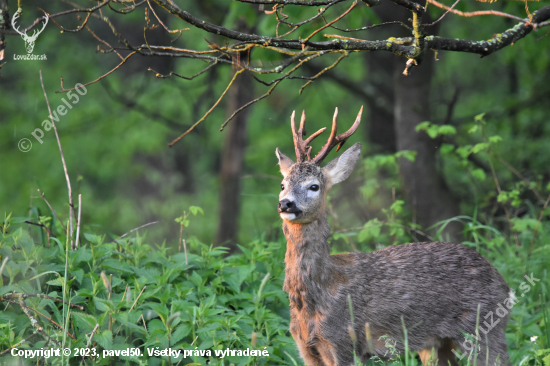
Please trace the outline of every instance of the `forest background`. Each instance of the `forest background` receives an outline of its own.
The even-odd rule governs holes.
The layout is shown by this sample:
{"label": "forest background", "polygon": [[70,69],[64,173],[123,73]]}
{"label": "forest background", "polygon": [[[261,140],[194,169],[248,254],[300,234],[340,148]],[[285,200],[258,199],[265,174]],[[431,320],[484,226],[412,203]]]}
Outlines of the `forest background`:
{"label": "forest background", "polygon": [[[541,270],[536,274],[545,280],[548,258],[532,261],[548,254],[548,200],[550,177],[550,129],[548,121],[550,82],[550,52],[547,26],[486,57],[461,52],[427,51],[421,63],[403,76],[407,59],[383,51],[328,55],[306,62],[294,75],[300,77],[283,81],[272,93],[235,116],[220,133],[220,125],[239,107],[270,90],[245,72],[237,76],[218,106],[208,113],[238,71],[238,66],[221,63],[189,81],[169,73],[190,77],[206,68],[204,61],[175,57],[133,57],[100,81],[87,85],[85,94],[56,123],[75,200],[82,196],[82,231],[90,243],[108,242],[137,227],[156,222],[139,231],[150,244],[168,256],[181,251],[181,238],[194,241],[195,255],[201,255],[201,243],[222,245],[235,254],[284,241],[276,208],[281,179],[274,154],[276,146],[292,157],[291,112],[307,111],[308,131],[330,126],[335,107],[339,109],[340,132],[350,127],[360,107],[365,106],[361,125],[350,141],[363,143],[362,160],[351,177],[331,191],[329,208],[334,252],[371,251],[388,245],[438,238],[463,242],[476,247],[494,262],[507,279],[520,283],[528,268]],[[34,54],[47,54],[47,61],[14,60],[14,56],[28,53],[20,36],[6,35],[4,60],[0,62],[0,212],[46,225],[61,238],[60,223],[40,195],[39,188],[63,220],[68,220],[67,185],[54,130],[45,131],[41,143],[31,134],[49,118],[39,73],[40,69],[52,109],[63,104],[67,94],[54,92],[91,82],[116,67],[122,60],[101,41],[120,46],[120,40],[102,20],[92,17],[79,33],[63,32],[51,20],[36,40]],[[119,33],[132,43],[143,44],[145,32],[148,43],[200,50],[218,49],[227,39],[191,26],[180,35],[167,32],[159,22],[174,30],[190,26],[153,4],[156,14],[144,13],[145,6],[122,17],[106,7],[102,9]],[[277,22],[271,7],[234,1],[206,0],[178,4],[202,20],[247,33],[273,35]],[[450,13],[426,31],[448,37],[478,40],[495,38],[518,21],[498,16],[463,17]],[[396,19],[407,23],[410,13],[388,1],[372,8],[361,2],[335,25],[342,29],[354,29]],[[525,18],[546,2],[502,1],[487,3],[469,1],[456,4],[459,11],[498,10]],[[23,29],[43,14],[39,7],[52,14],[71,8],[71,3],[22,0],[22,15],[17,21]],[[397,24],[350,33],[328,28],[321,33],[374,40],[410,35],[410,31]],[[544,321],[543,289],[533,296],[533,313],[541,316],[518,332],[517,349],[530,337],[550,332]],[[284,63],[285,55],[256,49],[250,57],[245,51],[232,58],[255,67],[273,68]],[[278,245],[274,255],[270,276],[282,278],[284,245]],[[314,16],[317,7],[285,7],[292,20]],[[238,278],[253,289],[265,282],[248,272]],[[41,228],[23,227],[37,245],[45,241]],[[423,20],[430,24],[446,11],[431,5]],[[326,23],[320,18],[298,31],[303,38]],[[345,1],[327,12],[327,19],[335,19],[350,7]],[[76,29],[85,18],[74,16],[59,20],[68,29]],[[207,113],[207,117],[171,148],[167,145]],[[284,293],[273,307],[284,320]],[[24,153],[18,143],[28,137],[33,147]],[[301,90],[307,79],[324,71],[314,82]],[[313,142],[313,152],[319,151],[322,141]],[[11,0],[10,20],[18,5]],[[94,6],[95,2],[81,1],[79,6]],[[143,31],[147,21],[158,26]],[[548,336],[539,349],[549,348]],[[323,70],[339,61],[333,69]]]}

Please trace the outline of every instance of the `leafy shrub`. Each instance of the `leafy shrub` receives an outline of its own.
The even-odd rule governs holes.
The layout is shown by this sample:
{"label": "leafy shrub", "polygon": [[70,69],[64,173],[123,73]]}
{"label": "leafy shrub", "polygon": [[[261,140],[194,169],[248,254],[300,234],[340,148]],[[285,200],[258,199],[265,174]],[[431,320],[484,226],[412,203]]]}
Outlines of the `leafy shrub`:
{"label": "leafy shrub", "polygon": [[[284,274],[282,243],[268,243],[262,240],[255,241],[247,248],[241,247],[243,253],[224,257],[225,248],[208,246],[193,239],[189,239],[188,257],[183,253],[171,254],[166,244],[156,247],[147,244],[142,236],[106,242],[105,237],[87,233],[85,243],[75,250],[67,250],[68,246],[59,238],[50,237],[50,245],[35,242],[24,227],[14,224],[25,219],[7,219],[4,225],[0,245],[1,258],[8,258],[1,278],[0,297],[15,293],[28,294],[47,294],[50,298],[28,297],[25,302],[30,318],[15,299],[7,299],[8,305],[0,313],[0,349],[5,350],[32,335],[32,339],[20,345],[18,349],[33,349],[48,348],[55,341],[70,349],[95,347],[100,355],[92,361],[98,364],[126,364],[130,361],[152,365],[179,363],[183,358],[149,356],[147,349],[154,350],[170,349],[199,351],[183,359],[183,363],[214,364],[232,363],[239,365],[287,364],[297,357],[293,340],[289,337],[288,300],[282,289]],[[269,357],[244,357],[234,356],[216,357],[215,350],[244,350],[248,349],[267,350]],[[122,350],[127,348],[139,348],[142,356],[103,356],[103,350]],[[31,323],[35,318],[45,331],[36,333]],[[52,299],[65,299],[72,304],[83,306],[82,310]],[[70,357],[71,363],[81,362],[81,357]],[[45,359],[46,363],[55,362],[54,358]]]}

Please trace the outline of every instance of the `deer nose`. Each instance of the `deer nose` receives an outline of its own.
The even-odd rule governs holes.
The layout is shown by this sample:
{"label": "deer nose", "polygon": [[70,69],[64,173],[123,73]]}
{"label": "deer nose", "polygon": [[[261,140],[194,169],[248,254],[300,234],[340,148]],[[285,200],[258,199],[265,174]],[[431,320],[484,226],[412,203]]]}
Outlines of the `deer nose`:
{"label": "deer nose", "polygon": [[293,212],[296,207],[294,202],[291,201],[287,199],[282,199],[284,200],[279,201],[278,207],[278,211],[281,212]]}

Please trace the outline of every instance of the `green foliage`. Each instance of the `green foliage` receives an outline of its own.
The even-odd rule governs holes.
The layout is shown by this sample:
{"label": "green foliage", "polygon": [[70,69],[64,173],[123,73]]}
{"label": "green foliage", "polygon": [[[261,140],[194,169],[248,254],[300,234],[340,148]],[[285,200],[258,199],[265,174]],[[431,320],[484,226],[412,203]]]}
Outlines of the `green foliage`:
{"label": "green foliage", "polygon": [[427,121],[421,123],[416,126],[415,131],[425,131],[431,138],[435,138],[441,135],[456,135],[456,128],[451,125],[440,125],[440,126],[432,124]]}
{"label": "green foliage", "polygon": [[[293,340],[288,334],[288,302],[286,294],[282,292],[283,269],[281,265],[283,252],[282,244],[260,240],[253,242],[239,254],[224,257],[225,248],[208,246],[193,238],[188,239],[188,259],[181,253],[168,254],[168,250],[147,244],[144,237],[118,239],[113,242],[105,242],[104,238],[87,232],[81,246],[75,250],[67,250],[63,244],[64,238],[51,238],[49,245],[35,242],[23,225],[13,223],[18,219],[6,217],[2,230],[0,256],[9,259],[0,278],[0,296],[10,292],[42,294],[61,300],[65,294],[72,304],[83,306],[83,310],[66,306],[50,299],[28,298],[26,304],[48,331],[48,335],[71,349],[94,347],[102,355],[94,360],[97,364],[126,364],[132,362],[154,365],[179,363],[183,357],[149,356],[147,349],[166,348],[190,352],[183,361],[185,365],[193,361],[199,364],[223,364],[223,360],[239,365],[288,364],[292,358],[297,359]],[[0,350],[4,350],[29,336],[33,330],[28,319],[19,306],[15,304],[0,311]],[[268,352],[269,356],[240,357],[236,356],[216,357],[215,350],[236,350],[254,349]],[[117,356],[109,352],[104,359],[103,351],[123,350],[127,348],[140,348],[142,356]],[[38,349],[45,344],[38,334],[32,341],[23,343],[18,349]],[[69,330],[70,336],[46,320],[45,316]],[[192,206],[189,211],[195,214],[203,210]],[[95,328],[95,332],[90,342],[90,334]],[[53,362],[55,357],[45,361]]]}

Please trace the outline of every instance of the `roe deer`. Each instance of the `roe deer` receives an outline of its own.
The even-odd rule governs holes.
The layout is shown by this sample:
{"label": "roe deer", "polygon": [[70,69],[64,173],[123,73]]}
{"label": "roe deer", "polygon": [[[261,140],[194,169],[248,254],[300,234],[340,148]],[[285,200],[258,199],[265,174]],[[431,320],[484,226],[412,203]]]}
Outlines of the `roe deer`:
{"label": "roe deer", "polygon": [[[398,352],[404,352],[404,325],[407,330],[409,350],[418,352],[424,365],[458,365],[455,355],[477,355],[477,365],[508,364],[505,335],[508,313],[500,319],[493,320],[493,313],[509,301],[510,288],[496,269],[475,250],[459,244],[436,242],[392,246],[372,253],[353,253],[330,255],[329,232],[326,209],[327,193],[333,185],[344,180],[350,175],[360,156],[361,146],[358,142],[321,169],[320,164],[335,145],[340,147],[358,128],[362,112],[362,107],[354,124],[346,133],[336,135],[338,109],[334,115],[331,135],[317,156],[311,159],[309,143],[326,128],[319,130],[304,141],[305,112],[302,116],[300,127],[296,129],[293,112],[291,123],[297,159],[296,163],[276,149],[283,180],[278,207],[287,241],[284,290],[289,293],[291,322],[290,331],[306,364],[312,366],[353,365],[353,349],[363,363],[374,355],[387,360],[384,335],[391,337]],[[473,343],[465,338],[464,333],[472,335],[479,334],[476,351],[471,353]],[[475,333],[479,305],[480,307],[480,332]],[[348,295],[351,299],[353,315],[351,319]]]}

